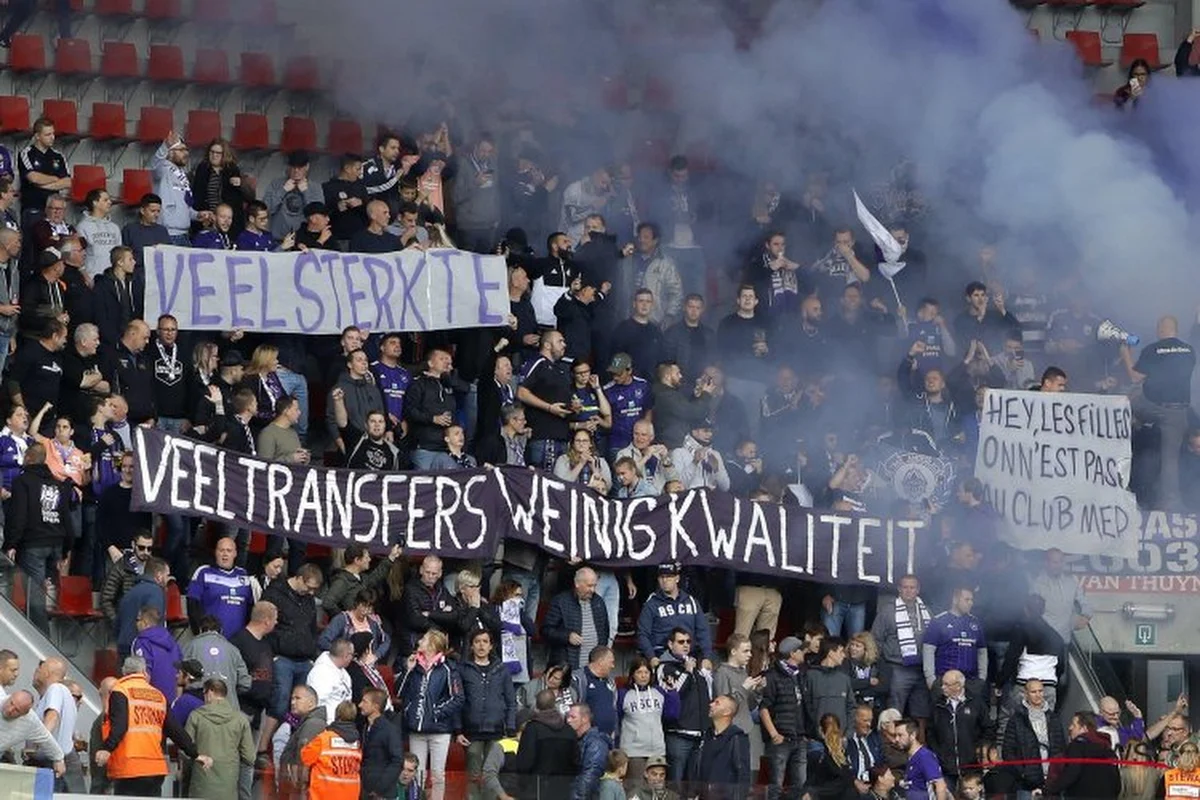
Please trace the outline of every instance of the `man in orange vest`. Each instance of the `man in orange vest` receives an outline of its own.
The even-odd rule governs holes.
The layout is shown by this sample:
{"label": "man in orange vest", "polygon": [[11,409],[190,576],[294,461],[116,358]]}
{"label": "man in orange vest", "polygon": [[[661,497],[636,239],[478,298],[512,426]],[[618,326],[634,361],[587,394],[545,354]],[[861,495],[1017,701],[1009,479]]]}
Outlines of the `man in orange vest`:
{"label": "man in orange vest", "polygon": [[125,658],[122,668],[123,677],[115,683],[108,698],[102,730],[103,742],[100,750],[95,753],[95,763],[106,768],[117,796],[159,796],[168,770],[163,750],[163,732],[190,758],[206,770],[212,766],[212,758],[198,753],[190,737],[167,713],[167,702],[163,694],[147,681],[145,660],[137,655]]}
{"label": "man in orange vest", "polygon": [[358,731],[355,725],[357,710],[352,701],[343,701],[336,708],[335,721],[301,749],[301,761],[309,770],[309,800],[358,800],[360,793],[360,776],[362,756]]}

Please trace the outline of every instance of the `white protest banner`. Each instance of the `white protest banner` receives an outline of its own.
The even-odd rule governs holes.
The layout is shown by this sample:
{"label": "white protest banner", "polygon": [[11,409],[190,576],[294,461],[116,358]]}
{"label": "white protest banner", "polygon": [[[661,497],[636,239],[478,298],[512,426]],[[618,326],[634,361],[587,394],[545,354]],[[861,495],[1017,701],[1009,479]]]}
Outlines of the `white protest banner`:
{"label": "white protest banner", "polygon": [[152,320],[163,314],[175,315],[181,329],[297,332],[309,334],[337,334],[352,324],[366,331],[419,331],[502,325],[509,310],[505,258],[447,249],[411,250],[381,254],[365,254],[324,251],[260,253],[157,246],[146,249],[145,317]]}
{"label": "white protest banner", "polygon": [[1139,515],[1134,495],[1127,489],[1131,464],[1131,413],[1128,399],[1122,396],[1017,391],[988,389],[984,402],[975,472],[986,488],[988,499],[1006,521],[1001,533],[1010,544],[1023,550],[1056,547],[1070,554],[1138,557],[1140,533]]}

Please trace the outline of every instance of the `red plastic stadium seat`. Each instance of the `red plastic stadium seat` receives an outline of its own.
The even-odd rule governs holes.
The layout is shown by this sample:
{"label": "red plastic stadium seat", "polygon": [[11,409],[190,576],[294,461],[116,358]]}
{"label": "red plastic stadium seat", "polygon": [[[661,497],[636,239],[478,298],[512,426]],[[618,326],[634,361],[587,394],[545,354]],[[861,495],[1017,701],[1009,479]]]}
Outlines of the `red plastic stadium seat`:
{"label": "red plastic stadium seat", "polygon": [[139,66],[137,49],[133,43],[127,42],[107,41],[103,43],[100,70],[102,76],[109,79],[132,78],[139,78]]}
{"label": "red plastic stadium seat", "polygon": [[1044,0],[1045,4],[1051,7],[1068,8],[1080,8],[1088,6],[1092,4],[1092,0]]}
{"label": "red plastic stadium seat", "polygon": [[96,165],[74,165],[72,173],[71,196],[76,203],[82,203],[89,192],[95,189],[106,189],[107,179],[104,167]]}
{"label": "red plastic stadium seat", "polygon": [[193,9],[193,21],[212,24],[222,24],[232,21],[232,0],[203,0],[194,4]]}
{"label": "red plastic stadium seat", "polygon": [[150,80],[160,82],[181,82],[185,80],[183,49],[176,45],[160,44],[152,44],[150,48],[147,69],[147,76]]}
{"label": "red plastic stadium seat", "polygon": [[240,79],[242,84],[249,87],[261,88],[274,87],[276,83],[275,68],[273,60],[269,54],[260,52],[243,52],[240,57]]}
{"label": "red plastic stadium seat", "polygon": [[285,152],[292,152],[298,150],[313,151],[317,150],[317,131],[315,122],[308,118],[288,116],[283,119],[280,148]]}
{"label": "red plastic stadium seat", "polygon": [[89,40],[72,38],[59,40],[55,51],[55,72],[64,75],[71,75],[90,74],[92,70],[92,59]]}
{"label": "red plastic stadium seat", "polygon": [[190,147],[196,147],[207,146],[213,139],[220,138],[222,129],[220,113],[214,110],[200,109],[193,109],[188,112],[184,135],[185,143]]}
{"label": "red plastic stadium seat", "polygon": [[648,110],[659,111],[668,111],[673,109],[674,105],[673,93],[668,85],[660,79],[651,77],[646,80],[643,92],[642,107]]}
{"label": "red plastic stadium seat", "polygon": [[183,15],[182,0],[145,0],[143,16],[151,21],[171,21],[180,19]]}
{"label": "red plastic stadium seat", "polygon": [[1157,35],[1150,33],[1131,33],[1125,35],[1120,54],[1120,63],[1123,68],[1128,68],[1136,59],[1145,59],[1149,64],[1151,69],[1156,70],[1165,66],[1161,60],[1160,55],[1161,51]]}
{"label": "red plastic stadium seat", "polygon": [[141,110],[136,133],[136,137],[139,142],[156,145],[162,142],[174,127],[174,116],[173,109],[153,106],[144,106]]}
{"label": "red plastic stadium seat", "polygon": [[266,150],[269,146],[269,125],[266,115],[257,113],[238,113],[235,117],[232,141],[233,147],[237,150]]}
{"label": "red plastic stadium seat", "polygon": [[91,138],[99,140],[123,140],[127,138],[126,129],[127,122],[125,112],[125,105],[118,103],[98,103],[93,103],[89,132]]}
{"label": "red plastic stadium seat", "polygon": [[647,168],[663,168],[667,165],[670,158],[670,144],[664,139],[645,139],[635,144],[633,160],[636,166]]}
{"label": "red plastic stadium seat", "polygon": [[347,153],[363,153],[363,132],[360,124],[356,120],[334,119],[330,123],[327,147],[328,152],[340,154]]}
{"label": "red plastic stadium seat", "polygon": [[136,169],[126,168],[123,173],[123,181],[121,195],[121,202],[130,207],[139,205],[142,197],[146,194],[153,192],[153,175],[151,171],[146,169]]}
{"label": "red plastic stadium seat", "polygon": [[78,110],[74,101],[58,99],[46,99],[43,103],[43,115],[51,120],[54,124],[56,136],[79,136],[78,115]]}
{"label": "red plastic stadium seat", "polygon": [[40,36],[27,34],[18,34],[11,37],[11,45],[8,68],[15,72],[37,72],[46,70],[47,62],[44,38]]}
{"label": "red plastic stadium seat", "polygon": [[1093,4],[1098,10],[1103,11],[1107,10],[1116,11],[1130,11],[1139,7],[1145,4],[1145,0],[1093,0]]}
{"label": "red plastic stadium seat", "polygon": [[1101,41],[1098,33],[1094,31],[1073,30],[1066,33],[1066,38],[1074,45],[1081,60],[1088,67],[1099,67],[1111,65],[1112,61],[1107,61],[1103,58]]}
{"label": "red plastic stadium seat", "polygon": [[60,576],[57,603],[57,607],[53,614],[57,617],[67,617],[86,622],[90,622],[103,618],[103,614],[94,607],[90,576]]}
{"label": "red plastic stadium seat", "polygon": [[95,14],[103,16],[132,16],[134,13],[132,0],[96,0],[95,7]]}
{"label": "red plastic stadium seat", "polygon": [[2,96],[0,100],[0,134],[15,133],[28,133],[30,129],[30,106],[28,96]]}
{"label": "red plastic stadium seat", "polygon": [[226,51],[208,48],[201,48],[196,51],[195,62],[193,68],[193,80],[198,83],[211,85],[228,84],[230,80],[230,72],[228,56]]}
{"label": "red plastic stadium seat", "polygon": [[284,87],[290,91],[297,92],[311,92],[318,89],[320,80],[319,75],[319,68],[316,59],[310,56],[298,56],[289,59],[285,66],[284,77]]}
{"label": "red plastic stadium seat", "polygon": [[166,590],[166,620],[168,627],[179,627],[187,624],[188,618],[184,610],[181,592],[177,583],[173,580],[168,583]]}

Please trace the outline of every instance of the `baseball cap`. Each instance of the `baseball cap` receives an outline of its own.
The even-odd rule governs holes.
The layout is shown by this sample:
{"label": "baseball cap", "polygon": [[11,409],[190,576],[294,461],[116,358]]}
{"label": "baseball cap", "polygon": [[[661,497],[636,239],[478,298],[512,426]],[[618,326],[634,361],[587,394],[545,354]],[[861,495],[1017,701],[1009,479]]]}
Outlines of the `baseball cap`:
{"label": "baseball cap", "polygon": [[61,252],[57,249],[52,247],[44,249],[39,258],[39,266],[43,268],[51,266],[61,261],[62,257]]}
{"label": "baseball cap", "polygon": [[658,767],[667,768],[667,759],[662,756],[652,756],[646,761],[645,769],[647,770],[653,767]]}
{"label": "baseball cap", "polygon": [[220,367],[233,367],[245,365],[245,359],[239,351],[235,350],[228,350],[221,356]]}
{"label": "baseball cap", "polygon": [[712,430],[716,427],[713,421],[709,418],[704,418],[699,420],[692,425],[692,430],[701,429],[707,429]]}
{"label": "baseball cap", "polygon": [[308,152],[304,150],[296,150],[288,154],[287,159],[287,166],[292,167],[301,167],[310,165],[310,158]]}
{"label": "baseball cap", "polygon": [[611,373],[617,373],[632,369],[632,360],[630,355],[626,353],[616,353],[612,358],[608,366],[607,371]]}
{"label": "baseball cap", "polygon": [[316,214],[323,215],[329,217],[329,212],[327,206],[321,202],[312,202],[304,205],[303,213],[306,218]]}
{"label": "baseball cap", "polygon": [[679,575],[681,571],[681,565],[677,562],[668,561],[659,565],[658,570],[658,575]]}
{"label": "baseball cap", "polygon": [[195,680],[201,679],[204,675],[204,668],[201,662],[195,659],[189,659],[184,661],[174,662],[175,669],[182,671],[191,678]]}
{"label": "baseball cap", "polygon": [[803,642],[795,636],[787,636],[779,644],[777,648],[778,653],[783,657],[788,657],[797,650],[803,648]]}

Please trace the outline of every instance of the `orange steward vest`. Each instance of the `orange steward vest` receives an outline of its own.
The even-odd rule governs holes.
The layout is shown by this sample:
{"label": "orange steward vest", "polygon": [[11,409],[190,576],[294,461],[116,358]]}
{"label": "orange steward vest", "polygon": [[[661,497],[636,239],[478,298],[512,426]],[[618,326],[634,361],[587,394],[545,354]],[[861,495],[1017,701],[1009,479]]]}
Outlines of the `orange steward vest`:
{"label": "orange steward vest", "polygon": [[[122,677],[113,688],[113,692],[125,696],[128,707],[128,726],[125,734],[110,756],[107,766],[108,777],[112,780],[167,775],[168,771],[163,749],[163,726],[167,711],[167,704],[163,695],[149,683],[144,675],[136,674]],[[102,733],[107,738],[111,729],[110,722],[106,719],[102,727]]]}
{"label": "orange steward vest", "polygon": [[346,742],[334,731],[326,729],[301,749],[301,761],[309,770],[309,800],[358,800],[360,793],[361,750],[358,742]]}

